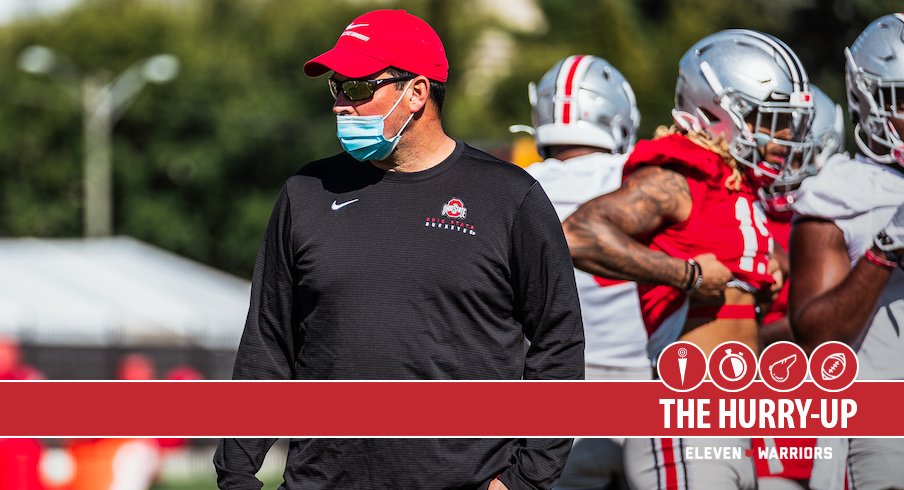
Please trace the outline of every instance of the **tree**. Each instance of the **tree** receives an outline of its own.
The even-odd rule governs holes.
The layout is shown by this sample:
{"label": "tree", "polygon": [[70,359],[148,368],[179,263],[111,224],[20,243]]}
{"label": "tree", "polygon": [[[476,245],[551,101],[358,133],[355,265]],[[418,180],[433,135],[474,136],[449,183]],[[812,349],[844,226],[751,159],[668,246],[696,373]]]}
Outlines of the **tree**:
{"label": "tree", "polygon": [[[843,105],[843,49],[871,20],[898,7],[896,0],[814,1],[603,0],[589,1],[537,0],[547,26],[525,32],[483,12],[481,0],[414,0],[394,2],[286,2],[274,0],[171,2],[87,0],[76,9],[55,17],[18,23],[0,28],[0,88],[6,99],[0,107],[0,236],[75,237],[81,233],[81,117],[78,102],[58,83],[15,70],[17,55],[30,44],[44,44],[70,57],[83,73],[118,73],[137,60],[164,51],[178,55],[183,69],[174,83],[146,88],[114,130],[114,230],[247,277],[274,200],[283,181],[304,163],[339,151],[326,81],[303,76],[302,62],[331,47],[348,20],[372,8],[405,8],[434,25],[444,40],[451,68],[444,119],[450,134],[475,144],[509,143],[508,125],[531,121],[526,88],[561,58],[574,53],[594,54],[610,60],[633,84],[642,116],[641,137],[649,137],[656,125],[669,124],[678,59],[692,43],[710,33],[729,27],[748,27],[775,34],[797,51],[817,84]],[[508,37],[512,56],[507,66],[475,88],[472,81],[482,33],[491,29]]]}

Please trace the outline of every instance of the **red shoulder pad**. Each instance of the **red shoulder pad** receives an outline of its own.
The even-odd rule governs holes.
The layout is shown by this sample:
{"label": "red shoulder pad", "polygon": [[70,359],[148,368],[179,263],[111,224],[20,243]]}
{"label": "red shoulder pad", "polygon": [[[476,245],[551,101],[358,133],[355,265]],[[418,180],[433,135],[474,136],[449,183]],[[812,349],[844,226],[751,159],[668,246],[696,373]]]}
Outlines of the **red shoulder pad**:
{"label": "red shoulder pad", "polygon": [[668,167],[685,175],[700,180],[708,181],[717,177],[721,177],[728,167],[719,155],[692,142],[682,135],[678,133],[654,140],[639,140],[625,165],[623,174],[625,178],[641,167],[650,165]]}

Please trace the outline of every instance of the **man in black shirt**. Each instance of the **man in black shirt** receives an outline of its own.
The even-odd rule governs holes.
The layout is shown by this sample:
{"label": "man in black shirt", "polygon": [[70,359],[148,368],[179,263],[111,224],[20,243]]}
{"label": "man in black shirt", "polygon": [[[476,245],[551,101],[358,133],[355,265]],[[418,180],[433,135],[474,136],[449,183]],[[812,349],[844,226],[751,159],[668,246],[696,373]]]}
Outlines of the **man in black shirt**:
{"label": "man in black shirt", "polygon": [[[401,10],[379,10],[359,16],[345,29],[335,47],[304,65],[309,77],[333,71],[330,81],[342,153],[307,165],[287,180],[279,195],[256,261],[250,309],[235,366],[234,379],[324,380],[353,379],[394,380],[456,379],[460,380],[583,379],[583,332],[571,261],[557,215],[537,182],[522,170],[446,136],[439,119],[448,67],[441,40],[427,23]],[[566,439],[292,439],[282,488],[460,488],[519,489],[551,488],[563,466],[572,442]],[[221,489],[261,488],[255,475],[274,439],[223,439],[214,458]],[[542,400],[531,400],[531,406],[513,406],[512,410],[542,410]],[[491,410],[508,400],[473,400]]]}

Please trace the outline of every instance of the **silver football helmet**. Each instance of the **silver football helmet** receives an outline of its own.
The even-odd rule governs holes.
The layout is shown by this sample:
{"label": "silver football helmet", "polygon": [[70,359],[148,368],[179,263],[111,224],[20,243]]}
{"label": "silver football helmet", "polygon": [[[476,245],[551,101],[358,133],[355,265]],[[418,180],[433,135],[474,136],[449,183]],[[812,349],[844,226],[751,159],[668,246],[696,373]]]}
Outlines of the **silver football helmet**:
{"label": "silver football helmet", "polygon": [[[883,163],[898,163],[904,166],[904,135],[899,134],[891,124],[890,118],[904,118],[904,14],[897,13],[883,16],[871,23],[845,51],[846,63],[846,84],[850,114],[855,124],[855,140],[860,151],[873,160]],[[879,147],[888,149],[887,153],[870,148],[870,142]]]}
{"label": "silver football helmet", "polygon": [[606,149],[614,153],[627,153],[633,145],[640,118],[633,90],[623,75],[606,60],[591,55],[574,55],[557,62],[541,79],[538,84],[529,83],[529,97],[532,108],[533,131],[538,149],[543,156],[545,148],[552,145],[585,145]]}
{"label": "silver football helmet", "polygon": [[[753,169],[755,176],[776,179],[797,171],[789,165],[792,154],[809,155],[812,144],[807,137],[814,111],[807,74],[799,59],[787,45],[770,35],[747,29],[729,29],[712,34],[694,44],[680,60],[673,116],[676,123],[686,131],[704,132],[726,141],[732,156],[739,162]],[[763,153],[770,142],[790,149],[784,165],[768,163]],[[775,133],[790,129],[786,138],[778,138]]]}
{"label": "silver football helmet", "polygon": [[815,112],[810,132],[810,138],[813,143],[813,158],[808,161],[810,166],[803,171],[803,178],[816,173],[824,166],[830,156],[844,151],[845,140],[844,119],[844,113],[843,108],[816,86],[811,83],[810,88],[813,95]]}
{"label": "silver football helmet", "polygon": [[795,199],[795,193],[801,182],[808,177],[814,175],[820,171],[829,157],[842,151],[844,146],[844,132],[843,111],[840,105],[836,103],[817,86],[810,84],[810,90],[813,96],[815,112],[809,136],[812,142],[811,155],[794,154],[792,165],[801,167],[792,173],[788,173],[773,181],[771,185],[759,190],[759,197],[764,209],[770,217],[779,217],[790,219],[791,207]]}

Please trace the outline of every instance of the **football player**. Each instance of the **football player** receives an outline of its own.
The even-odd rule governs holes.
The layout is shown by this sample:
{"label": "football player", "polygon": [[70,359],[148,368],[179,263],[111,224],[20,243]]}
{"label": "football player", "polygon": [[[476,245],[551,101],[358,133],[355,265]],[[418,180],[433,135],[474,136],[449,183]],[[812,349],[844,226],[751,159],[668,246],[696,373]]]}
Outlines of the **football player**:
{"label": "football player", "polygon": [[[633,146],[640,118],[632,88],[624,76],[610,63],[596,56],[574,55],[559,61],[535,84],[529,84],[529,99],[532,107],[533,127],[527,127],[535,138],[538,151],[546,159],[527,168],[528,172],[541,183],[562,221],[582,203],[615,190],[621,185],[623,167],[628,153]],[[575,273],[581,305],[585,339],[585,379],[652,380],[652,369],[646,353],[647,336],[642,324],[635,283],[609,280],[576,269]],[[556,489],[615,488],[619,483],[624,486],[621,439],[579,438],[575,442],[562,475],[556,485]]]}
{"label": "football player", "polygon": [[[772,234],[776,244],[784,250],[788,249],[792,215],[791,204],[795,201],[798,188],[805,179],[819,172],[831,156],[842,151],[844,146],[843,108],[812,83],[809,88],[813,95],[815,113],[809,137],[813,143],[812,151],[805,155],[798,155],[800,164],[806,167],[789,180],[780,179],[760,191],[760,203],[768,218],[767,227]],[[811,459],[795,458],[766,460],[757,458],[756,466],[759,490],[779,489],[808,488],[811,476],[817,466],[827,465],[822,459],[818,463]],[[781,340],[789,341],[793,340],[787,318],[787,300],[790,281],[786,281],[779,294],[764,317],[760,332],[764,346]],[[758,449],[773,446],[777,448],[794,448],[815,447],[818,440],[811,438],[782,438],[768,439],[756,438],[751,441],[756,454],[760,454]],[[820,447],[830,443],[825,439],[819,442]],[[835,468],[829,467],[821,471],[830,472]]]}
{"label": "football player", "polygon": [[[791,206],[796,199],[797,191],[803,180],[819,172],[831,156],[843,151],[844,145],[843,109],[815,85],[811,84],[810,88],[814,101],[815,114],[810,132],[810,138],[813,143],[811,151],[805,155],[799,154],[795,156],[803,167],[791,177],[786,179],[778,179],[769,186],[760,190],[760,203],[768,219],[767,226],[780,250],[788,251],[792,214]],[[760,332],[763,344],[768,345],[778,340],[791,341],[792,337],[786,314],[788,297],[789,282],[786,282],[771,307],[764,315]],[[783,268],[786,272],[789,268],[785,263]]]}
{"label": "football player", "polygon": [[[790,255],[792,272],[789,300],[789,317],[796,340],[808,351],[829,340],[845,342],[857,351],[861,379],[904,379],[904,337],[899,333],[904,320],[904,272],[901,267],[904,249],[904,77],[904,14],[885,15],[871,23],[845,52],[848,108],[855,124],[854,136],[858,151],[857,156],[835,155],[820,174],[804,182],[792,207],[798,216],[793,223]],[[853,439],[849,441],[848,478],[851,488],[863,489],[899,488],[904,480],[904,443],[901,439]]]}
{"label": "football player", "polygon": [[[596,275],[637,281],[644,323],[650,336],[649,352],[654,360],[662,348],[677,339],[693,342],[708,353],[725,340],[739,341],[759,351],[756,312],[757,293],[769,294],[781,282],[780,271],[771,256],[772,242],[762,211],[755,205],[759,189],[801,171],[789,164],[794,153],[805,153],[811,145],[807,136],[814,108],[805,69],[790,48],[774,37],[753,30],[733,29],[711,34],[691,47],[680,61],[673,118],[676,125],[653,141],[639,141],[626,163],[622,188],[585,204],[564,223],[575,266]],[[629,439],[625,445],[626,472],[633,489],[677,488],[712,489],[756,488],[753,460],[747,457],[739,460],[685,460],[685,448],[692,445],[749,448],[749,439]]]}

